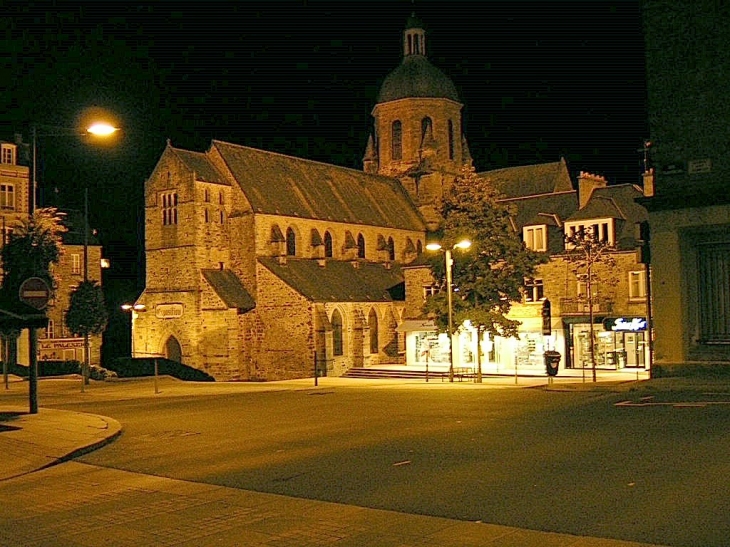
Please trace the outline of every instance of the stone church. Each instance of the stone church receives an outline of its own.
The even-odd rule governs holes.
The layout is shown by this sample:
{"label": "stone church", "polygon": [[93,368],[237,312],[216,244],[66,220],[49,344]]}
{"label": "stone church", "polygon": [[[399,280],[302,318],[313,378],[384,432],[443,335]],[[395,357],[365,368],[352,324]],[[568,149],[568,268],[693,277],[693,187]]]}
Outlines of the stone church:
{"label": "stone church", "polygon": [[[374,130],[368,141],[360,171],[215,140],[205,152],[177,149],[169,142],[145,186],[146,287],[132,316],[134,357],[164,356],[204,371],[220,380],[271,380],[310,377],[316,374],[341,375],[353,369],[389,364],[427,365],[435,347],[447,347],[431,323],[420,316],[424,296],[433,282],[423,257],[427,234],[439,228],[441,196],[461,170],[472,162],[462,127],[462,104],[452,80],[428,60],[425,27],[411,16],[403,33],[403,61],[385,78],[372,111]],[[585,178],[576,192],[564,161],[540,165],[515,167],[485,173],[520,211],[514,229],[535,250],[559,254],[563,250],[561,230],[597,218],[607,234],[632,229],[636,220],[631,204],[639,188],[615,189]],[[546,281],[532,280],[526,291],[525,334],[519,344],[495,343],[485,350],[497,373],[505,366],[541,366],[543,348],[563,350],[567,354],[581,332],[572,326],[586,314],[569,310],[564,278],[546,273]],[[570,317],[554,316],[555,333],[545,339],[539,331],[532,340],[532,317],[554,285],[562,291],[555,310]],[[458,341],[457,360],[466,363],[481,346],[465,328]],[[635,267],[628,264],[626,279],[637,283]],[[633,262],[633,240],[626,245],[626,260]],[[574,299],[581,299],[580,284],[576,283]],[[543,245],[558,237],[560,245]],[[614,354],[617,335],[611,334]]]}
{"label": "stone church", "polygon": [[146,286],[133,317],[133,352],[135,357],[164,356],[205,371],[217,379],[270,380],[312,376],[317,365],[320,374],[338,375],[354,367],[404,361],[396,330],[402,319],[405,298],[402,265],[412,262],[423,251],[427,229],[438,226],[437,204],[444,188],[470,159],[461,126],[461,104],[453,82],[427,59],[424,25],[411,16],[403,34],[403,62],[383,82],[373,112],[375,133],[370,137],[360,171],[214,140],[205,152],[178,149],[169,143],[145,185]]}

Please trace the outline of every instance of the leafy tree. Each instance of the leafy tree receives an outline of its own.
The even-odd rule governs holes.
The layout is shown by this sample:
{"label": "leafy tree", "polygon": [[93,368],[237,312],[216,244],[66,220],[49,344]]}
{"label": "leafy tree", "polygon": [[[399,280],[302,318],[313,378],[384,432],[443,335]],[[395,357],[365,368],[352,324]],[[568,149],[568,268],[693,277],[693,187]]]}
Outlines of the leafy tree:
{"label": "leafy tree", "polygon": [[9,295],[16,295],[23,281],[30,277],[38,277],[44,279],[53,290],[56,286],[52,273],[52,265],[59,263],[62,250],[62,235],[67,229],[62,223],[64,215],[53,208],[38,209],[30,216],[20,221],[18,225],[13,227],[13,231],[3,246],[1,253],[3,269],[3,291]]}
{"label": "leafy tree", "polygon": [[75,335],[84,337],[85,357],[82,373],[84,383],[88,383],[89,373],[89,347],[88,340],[90,334],[100,334],[106,328],[108,317],[103,294],[101,287],[97,282],[88,280],[80,283],[71,294],[70,303],[65,315],[65,322],[68,327]]}
{"label": "leafy tree", "polygon": [[[547,260],[547,255],[526,249],[510,220],[514,213],[512,208],[500,200],[501,195],[489,180],[477,175],[472,166],[466,166],[445,194],[440,212],[444,219],[441,237],[442,248],[449,249],[465,238],[472,242],[470,249],[464,251],[456,250],[452,253],[453,265],[453,323],[456,327],[468,319],[478,332],[478,341],[486,331],[493,336],[517,337],[520,323],[507,317],[513,302],[521,300],[525,278],[533,277],[536,267]],[[424,311],[434,318],[440,329],[448,330],[448,288],[426,300]],[[445,262],[442,257],[432,256],[431,269],[435,279],[443,285],[445,281]],[[481,352],[477,351],[477,381],[481,380]]]}
{"label": "leafy tree", "polygon": [[599,237],[598,231],[593,226],[585,227],[565,236],[566,246],[566,258],[577,278],[586,283],[586,296],[589,310],[590,340],[590,352],[593,383],[597,381],[595,348],[596,344],[595,335],[593,328],[595,307],[597,295],[596,286],[609,286],[616,283],[615,277],[612,273],[616,263],[612,253],[617,249],[606,239]]}
{"label": "leafy tree", "polygon": [[[17,300],[20,286],[29,277],[39,277],[47,282],[52,292],[56,286],[52,271],[52,265],[58,263],[62,250],[61,236],[67,230],[62,223],[63,215],[54,208],[40,208],[28,217],[19,221],[3,245],[0,254],[3,272],[2,293],[7,300]],[[8,357],[14,366],[17,360],[17,341],[20,331],[16,328],[8,328],[1,333],[8,341]]]}

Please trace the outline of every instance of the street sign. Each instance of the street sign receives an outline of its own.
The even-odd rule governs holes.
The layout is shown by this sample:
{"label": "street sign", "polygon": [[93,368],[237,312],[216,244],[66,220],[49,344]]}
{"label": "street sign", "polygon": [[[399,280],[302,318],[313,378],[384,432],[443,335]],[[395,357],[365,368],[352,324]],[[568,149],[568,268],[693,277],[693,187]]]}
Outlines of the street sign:
{"label": "street sign", "polygon": [[50,288],[46,281],[37,277],[32,277],[25,280],[21,285],[19,291],[19,297],[21,301],[38,310],[42,310],[46,308],[50,298]]}

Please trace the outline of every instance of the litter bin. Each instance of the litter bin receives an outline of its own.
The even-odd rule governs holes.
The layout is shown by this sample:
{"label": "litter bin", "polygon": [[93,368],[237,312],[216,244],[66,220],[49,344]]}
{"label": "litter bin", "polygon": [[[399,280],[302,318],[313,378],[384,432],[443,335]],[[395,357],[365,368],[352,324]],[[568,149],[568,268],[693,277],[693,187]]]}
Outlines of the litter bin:
{"label": "litter bin", "polygon": [[560,353],[556,351],[546,351],[544,355],[546,370],[547,375],[552,376],[556,376],[558,372],[558,369],[561,357]]}

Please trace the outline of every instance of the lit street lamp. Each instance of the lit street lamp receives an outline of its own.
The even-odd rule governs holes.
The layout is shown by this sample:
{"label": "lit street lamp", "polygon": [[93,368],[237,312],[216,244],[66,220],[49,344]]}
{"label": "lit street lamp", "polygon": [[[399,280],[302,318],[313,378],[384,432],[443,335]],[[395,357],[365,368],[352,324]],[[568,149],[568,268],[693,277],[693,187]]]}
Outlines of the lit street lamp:
{"label": "lit street lamp", "polygon": [[[34,124],[31,126],[32,144],[32,175],[31,194],[29,202],[31,215],[35,212],[37,205],[37,141],[38,137],[82,136],[88,134],[98,137],[107,137],[117,132],[118,128],[104,122],[95,122],[88,126],[85,131],[77,129]],[[88,282],[88,188],[85,188],[84,201],[84,227],[83,250],[83,281]],[[82,368],[82,393],[88,380],[90,364],[90,357],[89,336],[87,332],[84,336],[84,362]],[[30,337],[37,336],[35,330],[31,328]],[[42,133],[38,132],[38,126],[46,130]],[[30,359],[36,359],[32,355]]]}
{"label": "lit street lamp", "polygon": [[121,308],[123,311],[131,313],[131,357],[133,358],[135,357],[134,336],[134,326],[135,320],[139,313],[146,311],[146,306],[143,304],[134,304],[126,303],[121,306]]}
{"label": "lit street lamp", "polygon": [[447,293],[448,321],[449,347],[449,381],[454,382],[454,367],[453,344],[453,306],[452,299],[453,285],[452,280],[453,268],[452,249],[468,249],[471,245],[470,240],[463,240],[454,244],[452,248],[443,249],[441,244],[437,242],[433,242],[426,245],[426,249],[432,251],[443,251],[445,256],[446,283]]}

